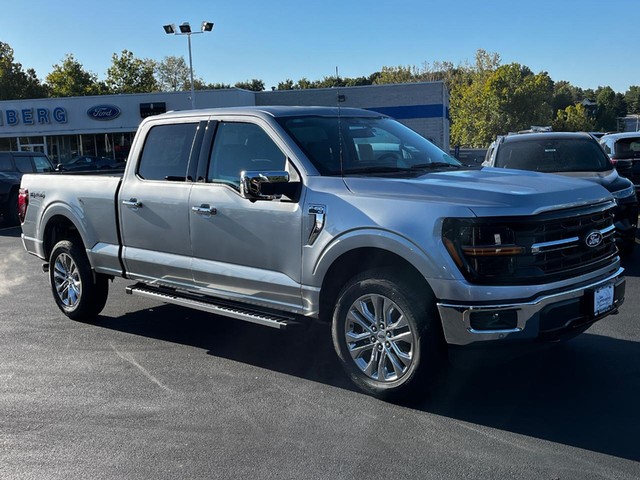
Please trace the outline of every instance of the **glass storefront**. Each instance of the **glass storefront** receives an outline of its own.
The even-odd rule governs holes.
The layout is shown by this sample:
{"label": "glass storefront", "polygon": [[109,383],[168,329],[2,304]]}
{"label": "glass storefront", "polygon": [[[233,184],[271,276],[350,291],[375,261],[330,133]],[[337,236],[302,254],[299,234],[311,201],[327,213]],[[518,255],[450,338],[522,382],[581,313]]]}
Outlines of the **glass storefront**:
{"label": "glass storefront", "polygon": [[0,151],[35,151],[42,152],[48,155],[54,165],[60,163],[64,164],[79,156],[87,155],[111,158],[118,162],[126,161],[135,132],[118,133],[83,134],[71,135],[43,136],[8,138],[0,138]]}

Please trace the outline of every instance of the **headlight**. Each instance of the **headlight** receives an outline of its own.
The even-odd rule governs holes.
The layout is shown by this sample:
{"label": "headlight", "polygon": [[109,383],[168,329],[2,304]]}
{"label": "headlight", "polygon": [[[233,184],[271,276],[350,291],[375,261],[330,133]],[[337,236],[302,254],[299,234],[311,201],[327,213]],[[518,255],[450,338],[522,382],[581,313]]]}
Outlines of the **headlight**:
{"label": "headlight", "polygon": [[525,253],[525,248],[515,244],[515,232],[509,226],[483,222],[475,219],[459,219],[447,218],[443,224],[443,243],[454,261],[463,274],[471,281],[479,279],[514,274],[517,265],[516,257]]}
{"label": "headlight", "polygon": [[617,200],[625,198],[632,196],[635,196],[635,186],[631,186],[624,189],[613,192],[612,191],[612,196]]}

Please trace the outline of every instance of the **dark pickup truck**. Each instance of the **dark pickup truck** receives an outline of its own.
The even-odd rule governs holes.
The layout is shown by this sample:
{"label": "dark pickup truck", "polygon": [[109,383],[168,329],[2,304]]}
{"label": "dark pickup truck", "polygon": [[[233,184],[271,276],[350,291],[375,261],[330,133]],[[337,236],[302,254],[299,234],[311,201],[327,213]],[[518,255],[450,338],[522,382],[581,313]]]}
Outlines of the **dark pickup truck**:
{"label": "dark pickup truck", "polygon": [[3,216],[5,222],[11,225],[19,225],[17,201],[18,203],[18,194],[22,175],[26,173],[35,173],[50,172],[55,169],[48,158],[45,154],[37,152],[0,152],[0,212]]}

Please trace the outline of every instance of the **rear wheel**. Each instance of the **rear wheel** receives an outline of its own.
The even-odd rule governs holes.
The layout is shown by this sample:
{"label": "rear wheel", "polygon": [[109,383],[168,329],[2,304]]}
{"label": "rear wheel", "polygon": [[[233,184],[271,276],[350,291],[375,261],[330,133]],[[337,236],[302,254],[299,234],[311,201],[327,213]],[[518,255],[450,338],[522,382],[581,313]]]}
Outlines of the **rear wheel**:
{"label": "rear wheel", "polygon": [[346,372],[355,384],[370,395],[389,400],[399,400],[429,388],[444,366],[446,354],[445,345],[433,297],[430,291],[414,292],[415,288],[410,282],[386,270],[374,270],[357,276],[347,283],[339,295],[333,318],[332,333],[334,346]]}
{"label": "rear wheel", "polygon": [[102,310],[105,306],[108,294],[108,279],[105,275],[94,274],[84,250],[74,242],[66,240],[57,243],[51,253],[49,265],[50,281],[53,295],[57,305],[64,314],[73,320],[88,321],[94,319]]}

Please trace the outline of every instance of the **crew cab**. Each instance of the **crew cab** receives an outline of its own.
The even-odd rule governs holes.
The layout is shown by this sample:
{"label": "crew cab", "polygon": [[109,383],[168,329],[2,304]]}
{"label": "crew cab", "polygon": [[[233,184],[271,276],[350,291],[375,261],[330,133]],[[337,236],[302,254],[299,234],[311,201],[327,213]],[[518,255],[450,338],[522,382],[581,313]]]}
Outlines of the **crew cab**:
{"label": "crew cab", "polygon": [[317,320],[331,323],[334,347],[349,377],[365,392],[383,398],[405,397],[428,387],[443,367],[448,345],[484,344],[489,347],[572,336],[619,309],[624,300],[625,281],[613,235],[615,201],[604,187],[584,180],[494,168],[468,168],[399,122],[378,113],[358,109],[319,107],[250,107],[173,112],[145,119],[138,129],[124,173],[25,175],[20,193],[24,249],[44,260],[56,304],[69,318],[86,321],[98,316],[107,301],[109,279],[118,276],[132,280],[127,292],[214,313],[213,322],[230,317],[283,330]]}

